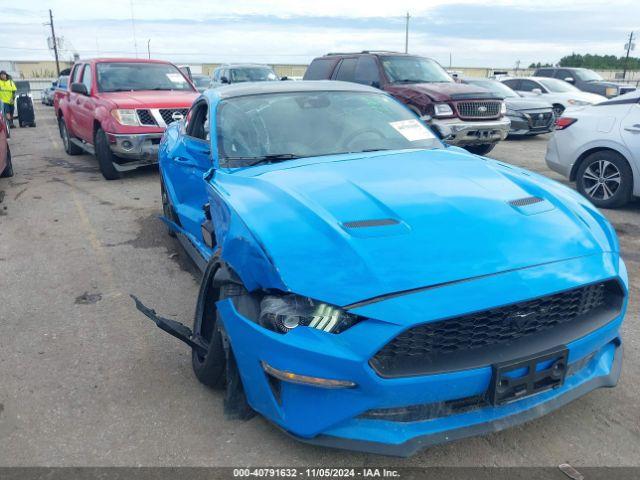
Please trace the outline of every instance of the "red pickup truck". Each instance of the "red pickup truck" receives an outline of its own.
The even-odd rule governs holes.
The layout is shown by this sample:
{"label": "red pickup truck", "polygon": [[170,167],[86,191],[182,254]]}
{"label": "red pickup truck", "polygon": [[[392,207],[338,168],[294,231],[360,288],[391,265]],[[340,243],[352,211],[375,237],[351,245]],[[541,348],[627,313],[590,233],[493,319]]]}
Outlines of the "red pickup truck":
{"label": "red pickup truck", "polygon": [[123,172],[157,162],[157,153],[161,137],[167,125],[184,117],[198,93],[191,81],[174,65],[163,61],[138,59],[101,59],[78,61],[71,70],[67,89],[60,93],[54,105],[65,150],[70,156],[88,152],[96,155],[102,175],[108,180],[120,178]]}

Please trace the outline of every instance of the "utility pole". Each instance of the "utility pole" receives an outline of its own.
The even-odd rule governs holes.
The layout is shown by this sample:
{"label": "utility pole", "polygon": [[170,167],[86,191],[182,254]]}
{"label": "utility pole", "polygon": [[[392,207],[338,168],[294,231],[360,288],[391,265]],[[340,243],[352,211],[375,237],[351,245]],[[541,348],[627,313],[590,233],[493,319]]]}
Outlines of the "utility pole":
{"label": "utility pole", "polygon": [[151,57],[150,52],[150,43],[151,39],[148,39],[147,45],[148,55],[148,59],[152,58]]}
{"label": "utility pole", "polygon": [[633,39],[634,33],[633,30],[630,34],[628,43],[629,44],[625,45],[626,49],[626,55],[624,63],[623,75],[622,79],[624,80],[626,76],[627,66],[628,59],[630,54],[630,51],[634,49],[635,45],[633,43]]}
{"label": "utility pole", "polygon": [[60,71],[57,40],[55,33],[53,20],[52,11],[50,8],[49,11],[50,22],[49,24],[51,28],[52,42],[55,58],[57,75],[60,76]]}
{"label": "utility pole", "polygon": [[405,39],[405,54],[408,53],[409,30],[409,25],[410,15],[408,11],[406,14],[406,20]]}
{"label": "utility pole", "polygon": [[136,58],[138,58],[138,51],[136,33],[135,25],[134,10],[133,0],[130,0],[131,18],[132,30],[134,43],[134,47]]}

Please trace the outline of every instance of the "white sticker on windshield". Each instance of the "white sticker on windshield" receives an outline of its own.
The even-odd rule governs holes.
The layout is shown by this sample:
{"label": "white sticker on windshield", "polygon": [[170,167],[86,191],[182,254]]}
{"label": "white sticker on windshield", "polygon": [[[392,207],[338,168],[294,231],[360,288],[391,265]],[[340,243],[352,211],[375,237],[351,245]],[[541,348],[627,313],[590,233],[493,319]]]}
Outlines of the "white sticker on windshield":
{"label": "white sticker on windshield", "polygon": [[171,81],[175,83],[182,83],[186,82],[186,81],[182,75],[178,73],[166,73],[167,78]]}
{"label": "white sticker on windshield", "polygon": [[402,121],[390,122],[390,125],[408,140],[411,141],[434,139],[435,135],[418,120],[416,119]]}

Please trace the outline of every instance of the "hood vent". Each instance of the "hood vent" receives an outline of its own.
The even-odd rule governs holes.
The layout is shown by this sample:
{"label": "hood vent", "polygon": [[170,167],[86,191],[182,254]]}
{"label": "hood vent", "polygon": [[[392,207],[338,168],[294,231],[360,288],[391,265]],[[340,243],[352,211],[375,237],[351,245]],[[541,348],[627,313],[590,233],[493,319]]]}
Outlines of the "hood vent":
{"label": "hood vent", "polygon": [[532,196],[528,197],[526,197],[509,201],[508,204],[514,207],[523,207],[531,205],[545,201],[543,199],[538,197]]}
{"label": "hood vent", "polygon": [[395,225],[400,223],[398,220],[390,218],[384,218],[382,219],[378,219],[358,220],[346,222],[342,224],[344,228],[351,229],[363,228],[384,226]]}

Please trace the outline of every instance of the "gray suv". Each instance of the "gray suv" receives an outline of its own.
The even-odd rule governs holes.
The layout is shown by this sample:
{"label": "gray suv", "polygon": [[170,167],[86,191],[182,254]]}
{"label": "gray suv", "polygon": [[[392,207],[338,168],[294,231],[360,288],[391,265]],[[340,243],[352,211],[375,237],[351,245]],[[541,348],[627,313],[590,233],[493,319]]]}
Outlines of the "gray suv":
{"label": "gray suv", "polygon": [[536,70],[533,76],[554,78],[562,80],[572,84],[580,90],[605,96],[609,98],[615,97],[636,90],[634,86],[605,80],[597,73],[591,70],[583,68],[573,68],[560,67],[556,68],[541,68]]}

